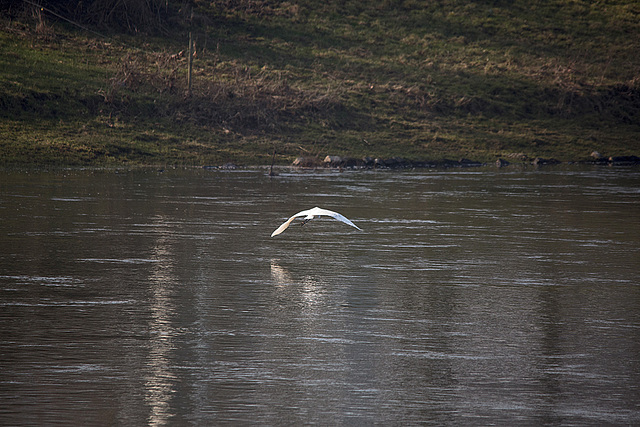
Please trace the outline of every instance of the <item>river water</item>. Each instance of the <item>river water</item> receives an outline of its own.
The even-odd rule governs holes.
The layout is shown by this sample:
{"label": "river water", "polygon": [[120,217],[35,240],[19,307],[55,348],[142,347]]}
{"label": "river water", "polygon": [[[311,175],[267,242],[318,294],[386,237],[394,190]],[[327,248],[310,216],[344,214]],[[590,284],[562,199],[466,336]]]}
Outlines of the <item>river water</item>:
{"label": "river water", "polygon": [[[0,425],[229,425],[418,425],[591,425],[640,423],[640,168],[565,168],[331,172],[284,172],[271,179],[261,171],[156,170],[71,170],[51,172],[0,172]],[[364,231],[322,217],[270,239],[271,232],[293,213],[316,206],[340,211]]]}

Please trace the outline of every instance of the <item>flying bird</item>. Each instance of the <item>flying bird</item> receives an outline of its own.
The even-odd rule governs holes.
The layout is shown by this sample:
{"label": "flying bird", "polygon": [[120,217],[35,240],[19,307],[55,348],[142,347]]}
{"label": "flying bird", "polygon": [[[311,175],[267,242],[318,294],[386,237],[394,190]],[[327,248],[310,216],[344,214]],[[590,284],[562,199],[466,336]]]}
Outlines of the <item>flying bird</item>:
{"label": "flying bird", "polygon": [[351,221],[339,213],[329,210],[323,209],[318,207],[314,207],[314,208],[307,210],[302,211],[292,216],[272,233],[271,238],[285,231],[293,221],[296,217],[305,217],[301,225],[305,225],[309,221],[313,219],[317,216],[329,216],[337,220],[356,228],[357,230],[362,230],[358,227]]}

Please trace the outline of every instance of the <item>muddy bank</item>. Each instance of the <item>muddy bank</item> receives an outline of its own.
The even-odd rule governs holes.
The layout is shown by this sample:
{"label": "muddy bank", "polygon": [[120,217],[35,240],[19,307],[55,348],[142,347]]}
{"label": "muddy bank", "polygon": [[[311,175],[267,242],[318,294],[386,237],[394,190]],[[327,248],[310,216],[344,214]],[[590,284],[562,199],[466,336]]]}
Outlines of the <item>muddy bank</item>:
{"label": "muddy bank", "polygon": [[494,164],[498,167],[507,167],[511,165],[529,165],[538,166],[563,164],[586,164],[609,165],[640,165],[640,157],[634,155],[630,156],[613,156],[605,157],[592,153],[591,158],[568,161],[562,161],[552,158],[537,157],[532,159],[525,156],[508,160],[499,157],[495,162],[485,162],[464,158],[456,160],[449,159],[435,160],[413,160],[400,157],[384,158],[375,158],[369,157],[357,158],[328,155],[322,160],[316,157],[297,157],[290,166],[301,168],[375,169],[401,169],[424,168],[458,168],[479,167]]}

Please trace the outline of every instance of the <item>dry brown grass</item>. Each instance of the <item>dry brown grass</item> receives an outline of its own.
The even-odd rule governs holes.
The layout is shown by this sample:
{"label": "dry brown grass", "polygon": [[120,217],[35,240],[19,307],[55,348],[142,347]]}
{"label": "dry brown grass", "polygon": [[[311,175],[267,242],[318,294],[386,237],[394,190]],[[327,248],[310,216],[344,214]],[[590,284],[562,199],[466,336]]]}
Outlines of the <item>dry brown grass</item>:
{"label": "dry brown grass", "polygon": [[276,130],[281,121],[302,121],[325,115],[329,112],[343,107],[341,96],[343,90],[338,86],[302,87],[291,84],[285,73],[271,71],[265,68],[254,70],[235,62],[228,62],[194,70],[192,88],[189,94],[186,81],[186,55],[182,52],[172,54],[165,52],[140,52],[130,53],[124,55],[106,89],[100,91],[105,101],[117,113],[129,108],[134,96],[138,98],[146,93],[154,96],[161,95],[164,102],[146,106],[154,109],[159,115],[180,122],[187,122],[204,126],[221,127],[245,134],[263,130]]}

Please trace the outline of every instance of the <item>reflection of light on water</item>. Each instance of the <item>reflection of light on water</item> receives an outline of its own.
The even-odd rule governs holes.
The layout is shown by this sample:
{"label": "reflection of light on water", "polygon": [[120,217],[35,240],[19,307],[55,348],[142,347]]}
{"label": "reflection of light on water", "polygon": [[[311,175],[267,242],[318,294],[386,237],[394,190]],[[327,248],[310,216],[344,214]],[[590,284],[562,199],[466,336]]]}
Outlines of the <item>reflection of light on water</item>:
{"label": "reflection of light on water", "polygon": [[322,298],[321,288],[318,282],[307,277],[302,282],[302,289],[301,296],[307,305],[317,304]]}
{"label": "reflection of light on water", "polygon": [[[161,234],[154,247],[152,257],[157,261],[153,266],[150,278],[151,289],[153,296],[150,304],[151,314],[149,329],[151,333],[150,348],[148,359],[148,371],[145,377],[145,399],[150,406],[149,425],[166,425],[170,416],[170,400],[174,391],[173,387],[176,377],[170,370],[169,352],[173,349],[172,337],[174,332],[171,323],[171,319],[174,310],[171,300],[171,285],[176,281],[171,269],[171,249],[167,241],[167,237]],[[163,225],[162,219],[158,218],[154,224]],[[158,227],[159,232],[165,231],[164,227]]]}

